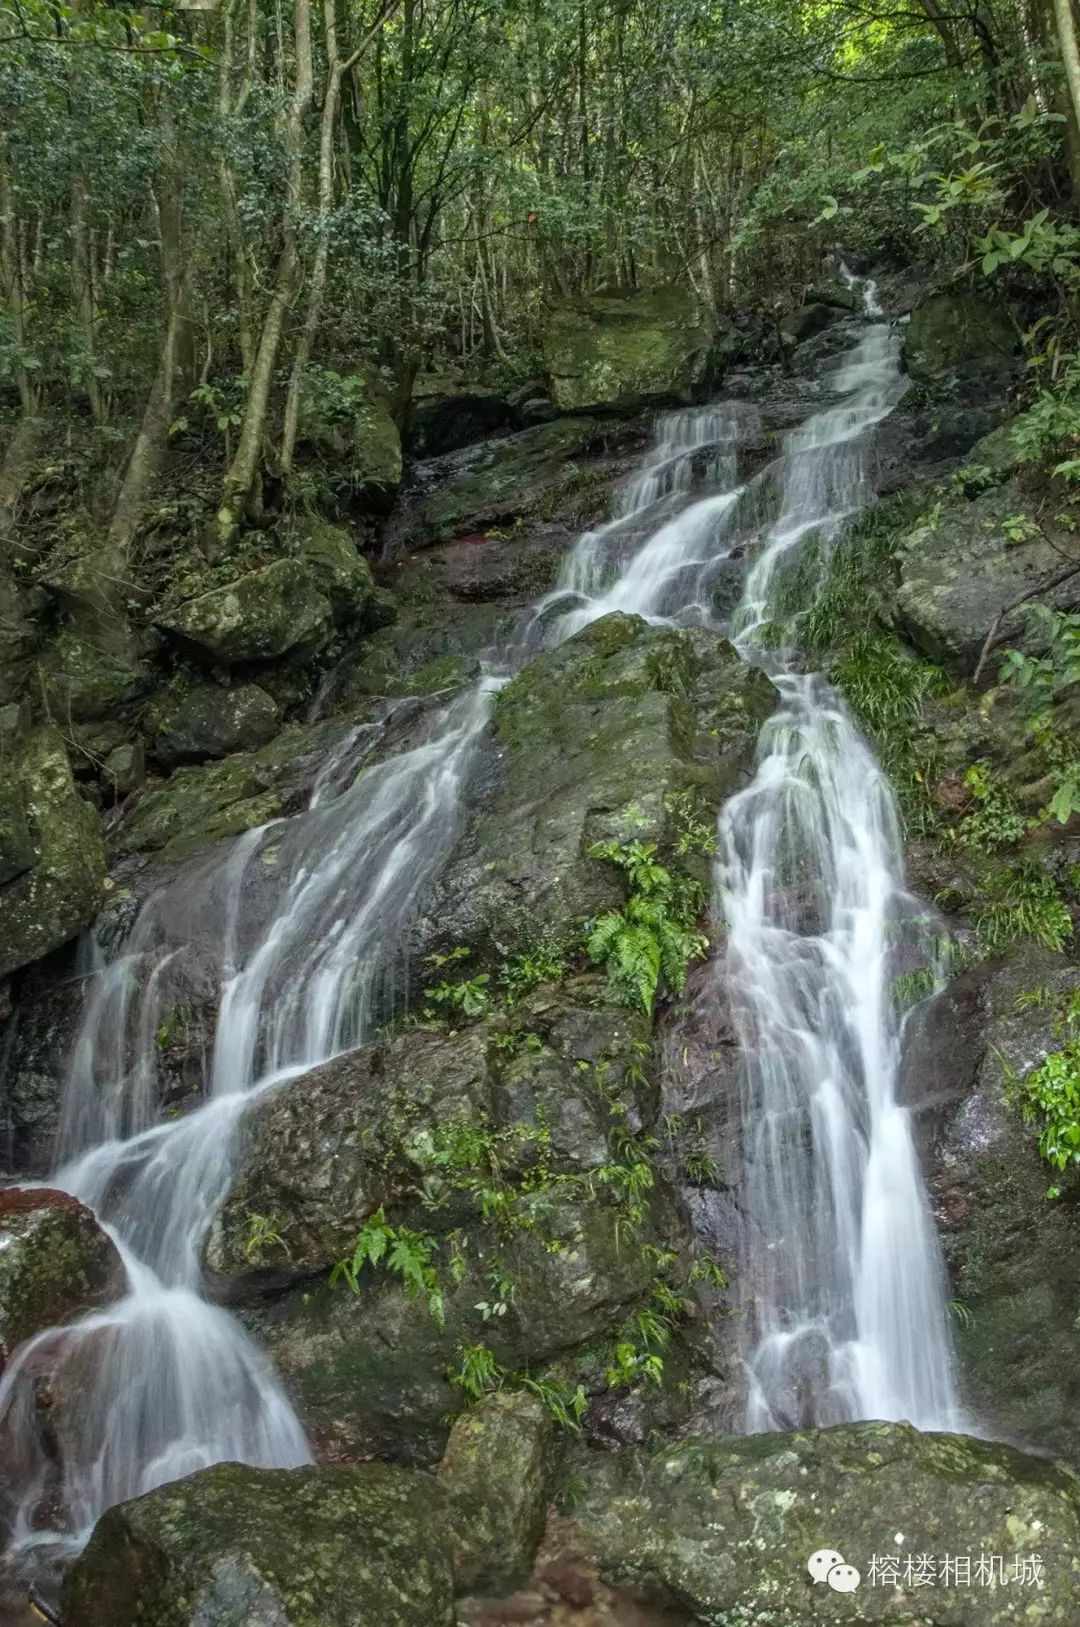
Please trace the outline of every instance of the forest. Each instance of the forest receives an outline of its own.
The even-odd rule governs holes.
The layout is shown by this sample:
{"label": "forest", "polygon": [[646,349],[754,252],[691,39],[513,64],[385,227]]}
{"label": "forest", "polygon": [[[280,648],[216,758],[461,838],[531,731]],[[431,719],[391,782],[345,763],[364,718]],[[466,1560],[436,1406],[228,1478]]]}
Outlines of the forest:
{"label": "forest", "polygon": [[1030,1627],[1080,1624],[1080,18],[1072,0],[161,0],[0,0],[0,1627]]}

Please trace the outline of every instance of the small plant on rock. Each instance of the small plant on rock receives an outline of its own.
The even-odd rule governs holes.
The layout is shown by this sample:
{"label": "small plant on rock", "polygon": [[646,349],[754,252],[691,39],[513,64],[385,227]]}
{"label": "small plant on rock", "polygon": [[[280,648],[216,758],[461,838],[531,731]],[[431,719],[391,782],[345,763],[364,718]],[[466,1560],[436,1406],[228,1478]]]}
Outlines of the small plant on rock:
{"label": "small plant on rock", "polygon": [[631,891],[625,904],[589,922],[585,945],[589,958],[606,967],[611,985],[625,1002],[651,1015],[660,987],[679,993],[685,987],[688,965],[706,954],[709,941],[695,925],[704,901],[701,885],[672,871],[658,861],[656,843],[607,841],[593,846],[588,856],[615,864],[625,873]]}

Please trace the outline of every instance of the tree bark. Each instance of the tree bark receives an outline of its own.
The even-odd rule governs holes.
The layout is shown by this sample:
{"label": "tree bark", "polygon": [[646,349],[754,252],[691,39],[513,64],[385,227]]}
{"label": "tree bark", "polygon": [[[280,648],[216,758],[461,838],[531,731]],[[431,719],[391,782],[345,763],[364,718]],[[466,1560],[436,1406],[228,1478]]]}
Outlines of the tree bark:
{"label": "tree bark", "polygon": [[295,219],[301,203],[303,174],[303,124],[313,98],[313,78],[310,0],[294,0],[294,91],[285,132],[285,144],[288,157],[286,193],[281,221],[282,247],[277,266],[273,292],[265,314],[250,379],[246,404],[234,457],[224,476],[220,523],[223,535],[232,535],[244,513],[258,504],[253,501],[268,413],[270,393],[284,326],[285,316],[295,294],[299,263]]}

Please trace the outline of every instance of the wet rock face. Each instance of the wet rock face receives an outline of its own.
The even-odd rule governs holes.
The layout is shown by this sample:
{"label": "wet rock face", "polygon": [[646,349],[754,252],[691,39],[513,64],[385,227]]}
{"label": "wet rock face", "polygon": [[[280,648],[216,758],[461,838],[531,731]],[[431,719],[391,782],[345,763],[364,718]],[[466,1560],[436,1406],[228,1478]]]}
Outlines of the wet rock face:
{"label": "wet rock face", "polygon": [[[921,526],[905,539],[900,550],[900,583],[896,600],[897,622],[916,648],[935,661],[968,675],[974,672],[986,637],[994,628],[996,637],[1022,649],[1030,644],[1030,629],[1024,606],[1016,602],[1062,573],[1068,564],[1071,546],[1067,537],[1057,540],[1033,516],[1031,501],[1015,478],[969,501],[949,505],[934,525]],[[1080,575],[1074,575],[1038,596],[1042,602],[1065,612],[1080,606]]]}
{"label": "wet rock face", "polygon": [[415,489],[406,495],[386,534],[386,553],[397,558],[403,550],[512,527],[518,520],[563,520],[581,527],[604,509],[613,473],[606,460],[643,435],[644,427],[609,417],[566,417],[532,427],[495,442],[420,466],[414,471]]}
{"label": "wet rock face", "polygon": [[[1070,1469],[960,1435],[921,1435],[909,1426],[866,1423],[795,1434],[693,1438],[658,1452],[595,1455],[578,1469],[585,1491],[568,1523],[583,1552],[597,1561],[605,1580],[661,1587],[700,1621],[734,1623],[741,1627],[817,1627],[822,1622],[925,1623],[930,1627],[1019,1627],[1033,1620],[1068,1627],[1080,1610],[1076,1556],[1080,1532],[1080,1481]],[[956,1586],[941,1578],[921,1591],[913,1614],[912,1594],[872,1569],[875,1558],[899,1561],[898,1578],[907,1557],[972,1554],[973,1570],[980,1553],[1001,1555],[1008,1566],[1039,1556],[1043,1585]],[[860,1574],[853,1597],[811,1580],[806,1561],[819,1549],[836,1552]]]}
{"label": "wet rock face", "polygon": [[639,405],[654,399],[690,398],[703,377],[716,324],[688,293],[672,288],[620,298],[599,296],[564,302],[550,316],[543,341],[544,360],[552,381],[554,402],[568,412],[617,404]]}
{"label": "wet rock face", "polygon": [[[638,1128],[652,1108],[638,1079],[647,1025],[608,998],[602,977],[584,976],[560,988],[540,987],[507,1011],[452,1035],[417,1027],[300,1077],[256,1105],[241,1128],[234,1184],[208,1241],[208,1265],[268,1346],[308,1426],[330,1454],[378,1450],[432,1463],[465,1397],[448,1379],[464,1346],[485,1342],[505,1369],[532,1372],[612,1331],[651,1288],[654,1270],[641,1245],[655,1240],[666,1216],[661,1192],[639,1237],[620,1234],[617,1208],[589,1173],[613,1160],[617,1124]],[[433,1238],[446,1327],[438,1327],[425,1300],[387,1269],[364,1269],[358,1294],[327,1278],[335,1261],[349,1254],[364,1220],[381,1205],[389,1217]],[[535,1186],[535,1203],[502,1217],[497,1197]],[[502,1312],[483,1318],[477,1308],[497,1298],[499,1279],[513,1286]],[[252,1214],[268,1218],[273,1235],[251,1229]],[[484,1150],[493,1136],[497,1170]]]}
{"label": "wet rock face", "polygon": [[[1080,1239],[1075,1180],[1063,1180],[1063,1197],[1049,1201],[1046,1191],[1056,1175],[1038,1154],[1036,1128],[1023,1122],[1010,1086],[1058,1045],[1056,1004],[1080,986],[1080,970],[1060,956],[1032,948],[964,975],[913,1017],[902,1082],[904,1097],[919,1115],[930,1197],[958,1310],[953,1326],[962,1401],[979,1427],[993,1436],[1080,1462],[1080,1364],[1074,1327],[1080,1303],[1075,1275]],[[1048,991],[1049,1003],[1029,1008],[1017,997],[1036,989]]]}
{"label": "wet rock face", "polygon": [[88,1209],[65,1193],[43,1189],[0,1189],[0,1371],[15,1347],[55,1324],[67,1322],[113,1301],[123,1293],[125,1276],[119,1255]]}
{"label": "wet rock face", "polygon": [[7,878],[0,886],[0,977],[35,960],[70,939],[92,919],[102,899],[105,874],[105,854],[97,811],[76,792],[63,738],[50,724],[0,737],[7,812],[0,810],[0,855],[6,857]]}
{"label": "wet rock face", "polygon": [[455,1627],[450,1542],[437,1486],[426,1478],[374,1464],[352,1469],[257,1470],[225,1463],[111,1509],[99,1522],[89,1544],[67,1579],[63,1600],[64,1627],[224,1627],[225,1622],[264,1627]]}
{"label": "wet rock face", "polygon": [[758,731],[776,697],[771,683],[714,633],[650,627],[638,617],[614,614],[596,621],[564,644],[531,662],[500,694],[494,715],[501,756],[493,791],[479,804],[414,936],[419,949],[471,944],[502,956],[548,934],[565,935],[568,924],[609,906],[622,896],[618,880],[587,856],[591,845],[607,839],[663,842],[673,829],[671,797],[691,793],[713,808],[738,785],[751,764]]}

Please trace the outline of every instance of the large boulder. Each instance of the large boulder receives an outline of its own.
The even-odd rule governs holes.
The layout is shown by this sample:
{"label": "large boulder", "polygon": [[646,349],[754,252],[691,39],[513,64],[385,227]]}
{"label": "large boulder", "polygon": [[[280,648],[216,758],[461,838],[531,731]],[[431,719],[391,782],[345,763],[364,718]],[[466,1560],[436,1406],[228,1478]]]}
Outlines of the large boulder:
{"label": "large boulder", "polygon": [[1080,969],[1061,956],[1031,946],[1014,951],[1005,963],[989,962],[962,975],[913,1015],[902,1080],[905,1099],[918,1113],[929,1185],[957,1309],[953,1327],[963,1404],[988,1433],[1080,1462],[1080,1354],[1075,1325],[1078,1307],[1076,1263],[1080,1249],[1076,1182],[1065,1180],[1061,1199],[1048,1199],[1048,1187],[1060,1177],[1039,1157],[1036,1128],[1022,1121],[1015,1083],[1059,1045],[1061,1012],[1080,987]]}
{"label": "large boulder", "polygon": [[[433,1462],[464,1396],[447,1377],[465,1347],[487,1342],[502,1369],[537,1373],[557,1358],[611,1332],[651,1287],[654,1269],[641,1246],[656,1235],[653,1215],[643,1216],[641,1238],[621,1236],[618,1204],[593,1172],[616,1164],[619,1128],[640,1125],[649,1111],[648,1090],[638,1077],[649,1025],[610,998],[599,975],[535,989],[511,1006],[452,1034],[416,1025],[295,1079],[254,1105],[239,1131],[233,1184],[207,1242],[207,1265],[269,1348],[314,1435],[328,1451],[392,1451]],[[326,1279],[333,1264],[350,1255],[364,1221],[381,1207],[391,1220],[429,1237],[443,1302],[440,1327],[423,1297],[386,1267],[364,1269],[357,1294]],[[498,1279],[513,1285],[498,1314],[485,1316]],[[268,1288],[278,1297],[258,1303]]]}
{"label": "large boulder", "polygon": [[688,291],[670,287],[623,297],[599,295],[565,302],[550,314],[543,337],[543,356],[558,407],[571,412],[606,406],[636,406],[659,400],[691,398],[704,377],[715,324]]}
{"label": "large boulder", "polygon": [[67,1579],[62,1602],[65,1627],[256,1627],[455,1627],[449,1536],[441,1517],[437,1485],[422,1477],[374,1464],[350,1469],[261,1470],[223,1463],[107,1511]]}
{"label": "large boulder", "polygon": [[[925,1435],[904,1424],[863,1423],[795,1434],[691,1438],[654,1453],[597,1454],[578,1468],[582,1497],[571,1518],[573,1536],[609,1580],[663,1590],[701,1621],[751,1627],[816,1627],[823,1622],[948,1627],[1016,1627],[1036,1622],[1065,1627],[1080,1615],[1080,1582],[1075,1561],[1080,1537],[1080,1481],[1070,1469],[961,1435]],[[807,1561],[822,1550],[841,1557],[846,1592],[808,1574]],[[968,1578],[945,1566],[946,1556],[970,1559]]]}
{"label": "large boulder", "polygon": [[0,1190],[0,1371],[15,1347],[53,1325],[65,1323],[117,1299],[124,1291],[125,1272],[116,1248],[86,1207],[64,1192],[40,1188]]}
{"label": "large boulder", "polygon": [[129,616],[137,601],[137,588],[124,551],[91,537],[80,539],[72,552],[50,559],[37,587],[50,603],[58,624],[39,656],[40,680],[50,713],[69,724],[109,718],[142,696],[151,682],[140,639]]}
{"label": "large boulder", "polygon": [[612,475],[597,458],[616,449],[627,431],[616,419],[562,418],[550,423],[540,424],[482,448],[446,472],[449,478],[425,484],[415,499],[404,506],[391,534],[390,543],[410,546],[447,541],[510,526],[522,517],[572,519],[586,511],[581,507],[606,498]]}
{"label": "large boulder", "polygon": [[274,818],[299,812],[305,805],[312,786],[331,753],[340,752],[342,774],[357,770],[371,736],[359,726],[368,719],[367,709],[308,725],[292,724],[278,731],[268,743],[252,751],[237,751],[222,761],[177,768],[165,784],[149,790],[140,798],[116,833],[116,848],[122,855],[159,853],[176,859],[207,843],[234,836]]}
{"label": "large boulder", "polygon": [[479,804],[435,892],[431,908],[416,925],[416,940],[432,949],[470,943],[500,954],[523,948],[548,932],[562,937],[572,924],[620,899],[621,885],[611,869],[588,857],[592,845],[608,839],[664,842],[674,834],[673,799],[688,795],[713,810],[751,768],[759,729],[774,707],[775,690],[759,670],[743,662],[729,643],[708,631],[652,627],[640,618],[618,613],[606,616],[526,666],[500,693],[494,714],[502,759],[493,789]]}
{"label": "large boulder", "polygon": [[302,558],[281,558],[160,613],[157,626],[186,649],[227,667],[272,660],[298,649],[312,648],[326,638],[332,622],[331,602],[320,589],[317,571]]}
{"label": "large boulder", "polygon": [[278,731],[281,710],[271,696],[256,684],[238,684],[226,689],[212,682],[196,681],[173,686],[151,710],[150,719],[154,734],[154,756],[166,767],[228,756],[232,753],[253,750],[270,742]]}
{"label": "large boulder", "polygon": [[1017,328],[1001,305],[976,295],[963,293],[938,293],[920,304],[912,311],[903,343],[903,363],[910,376],[921,383],[933,382],[964,364],[979,364],[1007,372],[1019,352],[1020,344]]}
{"label": "large boulder", "polygon": [[1052,522],[1035,518],[1030,500],[1017,479],[1011,479],[969,500],[948,504],[934,522],[921,525],[904,539],[899,549],[900,583],[896,596],[896,618],[900,628],[923,654],[966,675],[975,671],[984,642],[993,630],[995,639],[1023,648],[1030,643],[1025,606],[1030,598],[1068,612],[1080,607],[1080,572],[1043,591],[1042,586],[1060,576],[1069,555],[1069,536],[1056,539]]}
{"label": "large boulder", "polygon": [[0,886],[0,977],[36,959],[70,939],[93,918],[102,900],[106,865],[99,818],[94,808],[77,793],[62,735],[49,724],[28,731],[0,732],[5,788],[0,807],[0,873],[7,872]]}

